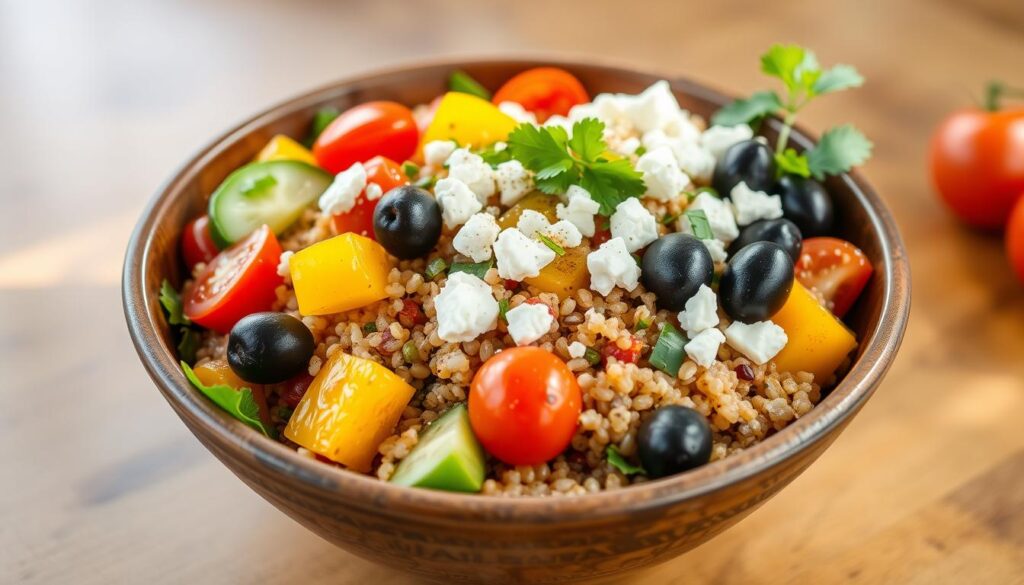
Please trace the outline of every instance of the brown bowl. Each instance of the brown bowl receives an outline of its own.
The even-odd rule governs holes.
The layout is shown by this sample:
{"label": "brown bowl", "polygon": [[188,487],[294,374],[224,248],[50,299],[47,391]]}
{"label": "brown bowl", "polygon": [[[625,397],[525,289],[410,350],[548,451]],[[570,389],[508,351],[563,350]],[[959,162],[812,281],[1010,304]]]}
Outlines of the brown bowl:
{"label": "brown bowl", "polygon": [[[891,215],[867,183],[856,173],[830,178],[827,185],[837,205],[841,236],[852,241],[870,258],[877,272],[848,320],[861,341],[857,357],[845,378],[812,412],[750,449],[690,472],[623,489],[578,497],[505,499],[401,487],[306,459],[229,417],[193,389],[183,375],[175,355],[173,336],[161,312],[157,293],[164,277],[179,285],[183,271],[178,254],[178,237],[186,221],[201,212],[206,198],[230,171],[246,163],[273,134],[304,135],[317,108],[330,105],[343,109],[367,100],[388,99],[410,104],[425,103],[445,90],[447,75],[455,68],[465,70],[491,89],[520,70],[548,63],[518,60],[489,60],[420,65],[352,78],[315,90],[265,111],[224,134],[196,154],[160,189],[140,220],[128,247],[123,276],[123,302],[129,330],[142,362],[167,401],[197,438],[241,479],[272,504],[319,535],[360,556],[432,579],[463,582],[553,582],[608,577],[666,561],[710,539],[750,513],[805,470],[832,442],[879,385],[900,345],[909,314],[910,284],[906,254]],[[639,92],[661,76],[626,69],[578,62],[560,62],[592,92]],[[670,82],[683,108],[707,117],[729,98],[691,81],[676,79]],[[813,144],[807,134],[798,130],[791,137],[801,148]],[[771,135],[780,125],[772,119],[765,130]]]}

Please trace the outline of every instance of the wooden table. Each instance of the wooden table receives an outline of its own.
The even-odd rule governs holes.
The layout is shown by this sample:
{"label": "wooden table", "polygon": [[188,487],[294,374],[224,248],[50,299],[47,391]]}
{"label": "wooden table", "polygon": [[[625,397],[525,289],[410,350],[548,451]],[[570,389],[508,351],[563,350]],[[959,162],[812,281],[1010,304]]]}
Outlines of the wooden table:
{"label": "wooden table", "polygon": [[829,452],[782,494],[713,542],[632,582],[797,583],[857,582],[1024,583],[1024,288],[1009,275],[998,238],[963,230],[939,207],[926,181],[925,146],[929,131],[946,112],[969,103],[988,79],[998,77],[1024,84],[1024,3],[1009,1],[806,2],[708,3],[683,11],[677,1],[629,3],[607,1],[515,3],[424,1],[402,7],[372,3],[198,1],[113,3],[30,1],[0,3],[0,367],[5,379],[0,421],[0,455],[5,467],[0,494],[0,583],[409,583],[409,578],[341,552],[286,518],[240,483],[191,437],[159,396],[137,360],[123,325],[118,283],[122,253],[130,229],[150,194],[181,160],[219,130],[282,98],[346,74],[428,56],[551,52],[592,56],[687,75],[738,93],[760,89],[768,82],[758,74],[757,57],[772,41],[795,41],[814,47],[823,63],[853,62],[870,80],[862,90],[829,97],[808,109],[803,120],[811,128],[853,121],[876,141],[876,155],[865,171],[898,216],[914,269],[914,312],[902,351],[884,386]]}

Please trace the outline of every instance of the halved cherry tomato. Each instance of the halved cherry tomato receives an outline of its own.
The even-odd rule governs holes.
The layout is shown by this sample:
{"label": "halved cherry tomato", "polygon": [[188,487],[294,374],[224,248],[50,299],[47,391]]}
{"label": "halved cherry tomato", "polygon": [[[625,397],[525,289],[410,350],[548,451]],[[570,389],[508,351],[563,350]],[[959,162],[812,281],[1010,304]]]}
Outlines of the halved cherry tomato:
{"label": "halved cherry tomato", "polygon": [[[332,221],[338,234],[352,232],[375,240],[373,225],[373,214],[379,198],[372,200],[368,199],[365,190],[356,199],[355,206],[347,212],[333,216]],[[396,187],[408,184],[408,180],[398,163],[382,156],[376,156],[363,164],[367,174],[367,182],[379,185],[383,194]]]}
{"label": "halved cherry tomato", "polygon": [[804,239],[801,256],[795,267],[796,278],[806,287],[819,295],[825,300],[827,308],[835,315],[841,318],[848,312],[863,290],[873,271],[871,263],[861,250],[847,241],[829,237],[816,237]]}
{"label": "halved cherry tomato", "polygon": [[347,169],[356,162],[364,162],[379,155],[401,162],[413,156],[418,144],[419,131],[411,111],[406,107],[395,102],[375,101],[356,106],[346,111],[325,128],[313,145],[313,153],[321,167],[330,172],[336,174]]}
{"label": "halved cherry tomato", "polygon": [[582,402],[580,389],[572,372],[557,356],[539,347],[519,347],[504,350],[492,357],[480,367],[472,381],[468,401],[470,422],[475,435],[486,450],[501,461],[513,465],[535,465],[549,460],[560,454],[569,444],[576,430]]}
{"label": "halved cherry tomato", "polygon": [[1019,198],[1010,216],[1006,232],[1006,251],[1012,267],[1021,283],[1024,283],[1024,194]]}
{"label": "halved cherry tomato", "polygon": [[282,250],[273,232],[265,224],[249,236],[218,254],[196,278],[195,282],[185,291],[184,314],[193,321],[202,326],[224,334],[228,333],[237,321],[249,314],[269,310],[276,299],[275,289],[284,281],[276,272]]}
{"label": "halved cherry tomato", "polygon": [[535,114],[539,122],[543,122],[553,115],[565,116],[573,106],[589,102],[590,98],[586,90],[577,78],[563,69],[551,67],[541,67],[522,72],[510,79],[494,95],[492,101],[496,105],[506,101],[516,102],[527,110]]}
{"label": "halved cherry tomato", "polygon": [[219,252],[210,232],[208,215],[203,215],[193,220],[186,225],[182,234],[181,244],[183,257],[187,265],[190,269],[200,262],[210,262]]}

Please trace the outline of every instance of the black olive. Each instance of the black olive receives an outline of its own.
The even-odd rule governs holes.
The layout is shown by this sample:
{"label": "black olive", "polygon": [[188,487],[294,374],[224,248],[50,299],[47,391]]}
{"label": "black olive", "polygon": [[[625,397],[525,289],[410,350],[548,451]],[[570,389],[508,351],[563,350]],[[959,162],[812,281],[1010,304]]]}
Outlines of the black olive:
{"label": "black olive", "polygon": [[271,312],[262,312],[249,315],[237,322],[230,332],[227,349],[227,360],[232,370],[245,381],[260,384],[273,384],[285,381],[308,368],[309,361],[315,351],[315,343],[312,333],[301,321],[285,313]]}
{"label": "black olive", "polygon": [[645,288],[656,295],[658,308],[674,311],[682,310],[687,302],[698,290],[702,284],[710,284],[714,274],[714,265],[710,253],[700,240],[692,235],[680,233],[673,233],[661,237],[646,249],[641,262],[641,279]]}
{"label": "black olive", "polygon": [[776,243],[788,253],[795,263],[799,258],[802,247],[802,237],[801,230],[791,221],[787,219],[773,219],[757,221],[741,229],[738,238],[730,245],[730,254],[734,254],[739,250],[752,243],[760,241],[766,241]]}
{"label": "black olive", "polygon": [[437,243],[441,234],[442,224],[442,215],[440,207],[434,197],[424,190],[413,186],[401,186],[387,192],[378,203],[374,212],[374,231],[377,241],[392,255],[401,259],[412,259],[426,255]]}
{"label": "black olive", "polygon": [[783,306],[791,290],[794,277],[794,262],[788,253],[776,243],[762,241],[747,245],[732,256],[721,278],[719,289],[719,300],[726,313],[734,320],[746,323],[750,323],[767,320]]}
{"label": "black olive", "polygon": [[768,191],[773,185],[775,178],[775,171],[774,153],[767,145],[755,140],[747,140],[735,144],[727,149],[721,161],[716,165],[711,184],[721,197],[729,197],[733,188],[742,181],[751,189],[755,191]]}
{"label": "black olive", "polygon": [[658,408],[640,427],[638,433],[638,451],[639,457],[648,477],[655,478],[663,477],[698,467],[709,461],[712,448],[712,432],[705,417],[693,409],[677,405],[669,405]]}
{"label": "black olive", "polygon": [[772,188],[772,193],[779,195],[782,203],[784,217],[794,222],[800,229],[804,237],[813,237],[829,235],[834,224],[834,214],[833,203],[829,194],[822,184],[812,179],[807,179],[797,176],[783,175]]}

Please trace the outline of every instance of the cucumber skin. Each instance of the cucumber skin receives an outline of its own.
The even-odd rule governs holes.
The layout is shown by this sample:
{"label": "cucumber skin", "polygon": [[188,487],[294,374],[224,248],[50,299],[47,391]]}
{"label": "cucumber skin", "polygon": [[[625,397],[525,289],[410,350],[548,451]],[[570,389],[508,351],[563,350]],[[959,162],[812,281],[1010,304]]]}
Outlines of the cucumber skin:
{"label": "cucumber skin", "polygon": [[[486,463],[483,449],[473,434],[468,418],[468,411],[465,402],[451,408],[430,425],[408,457],[398,466],[390,481],[397,485],[451,491],[476,493],[480,491],[484,480]],[[469,450],[466,455],[475,459],[479,465],[466,465],[467,459],[456,456],[454,450],[449,450],[444,458],[433,463],[433,467],[425,473],[404,472],[402,464],[409,460],[421,444],[440,439],[432,431],[438,427],[440,422],[449,427],[448,432],[459,438],[468,438],[473,444],[466,446]],[[455,416],[462,420],[445,420]]]}

